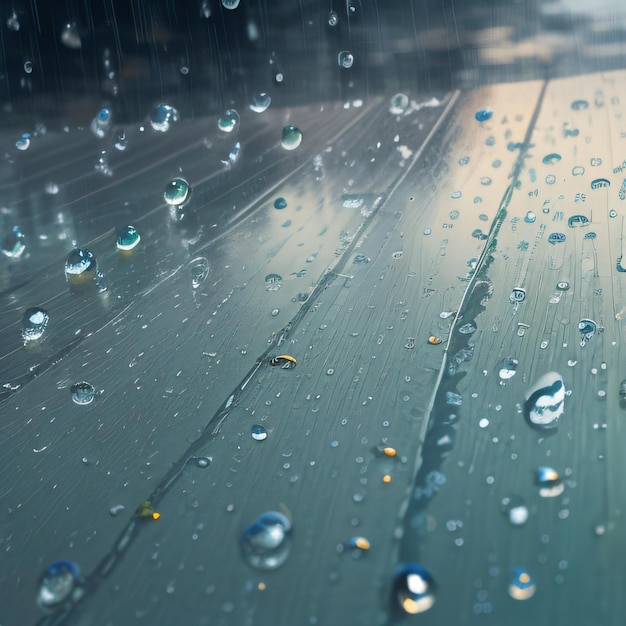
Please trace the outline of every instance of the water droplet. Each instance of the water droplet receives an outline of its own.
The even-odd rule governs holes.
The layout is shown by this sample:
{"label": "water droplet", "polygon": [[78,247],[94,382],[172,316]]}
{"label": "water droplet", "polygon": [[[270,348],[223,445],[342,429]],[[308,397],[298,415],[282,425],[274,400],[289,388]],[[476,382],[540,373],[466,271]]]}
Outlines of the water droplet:
{"label": "water droplet", "polygon": [[209,273],[209,269],[210,269],[208,260],[204,257],[198,257],[190,262],[191,285],[193,289],[197,289],[206,279]]}
{"label": "water droplet", "polygon": [[186,203],[189,199],[192,192],[191,186],[189,184],[184,178],[177,177],[169,181],[166,186],[164,193],[164,199],[167,204],[178,207]]}
{"label": "water droplet", "polygon": [[219,118],[218,123],[218,129],[224,132],[231,133],[239,125],[240,117],[238,113],[235,109],[230,109],[225,112],[223,116]]}
{"label": "water droplet", "polygon": [[42,336],[45,330],[49,320],[49,316],[46,311],[39,307],[34,307],[26,310],[22,318],[22,328],[21,335],[24,342],[26,344],[30,342],[39,340]]}
{"label": "water droplet", "polygon": [[288,205],[286,200],[282,197],[280,197],[275,200],[273,204],[275,209],[281,210],[286,209]]}
{"label": "water droplet", "polygon": [[203,456],[198,457],[190,457],[189,462],[197,467],[202,469],[206,468],[210,465],[211,461],[210,457]]}
{"label": "water droplet", "polygon": [[393,115],[401,115],[407,111],[409,107],[410,103],[408,96],[402,93],[397,93],[391,98],[389,112]]}
{"label": "water droplet", "polygon": [[30,146],[31,140],[31,135],[28,133],[24,133],[16,142],[16,149],[23,151],[27,150]]}
{"label": "water droplet", "polygon": [[160,103],[153,108],[150,115],[150,124],[153,129],[158,132],[165,132],[169,131],[172,125],[179,120],[179,112],[173,107],[164,103]]}
{"label": "water droplet", "polygon": [[95,117],[91,120],[90,129],[94,135],[99,138],[103,138],[109,132],[112,122],[111,110],[105,107],[101,109]]}
{"label": "water droplet", "polygon": [[233,10],[237,8],[240,4],[240,0],[221,0],[222,4],[223,7],[229,10]]}
{"label": "water droplet", "polygon": [[271,313],[272,316],[275,317],[279,314],[280,310],[277,308],[276,308],[272,310]]}
{"label": "water droplet", "polygon": [[512,357],[505,357],[498,362],[497,367],[498,375],[501,380],[507,380],[511,378],[516,374],[517,368],[519,364],[518,360]]}
{"label": "water droplet", "polygon": [[256,424],[251,427],[251,435],[254,440],[258,441],[262,441],[266,439],[268,435],[267,429],[260,425]]}
{"label": "water droplet", "polygon": [[431,608],[435,602],[436,584],[430,572],[420,565],[416,564],[405,564],[398,567],[394,573],[393,588],[393,594],[400,608],[407,614],[416,614],[424,612]]}
{"label": "water droplet", "polygon": [[13,11],[6,21],[6,25],[8,29],[16,32],[20,30],[20,25],[18,17],[15,11]]}
{"label": "water droplet", "polygon": [[73,402],[79,405],[88,405],[95,399],[95,390],[94,386],[87,382],[81,381],[72,385],[70,389]]}
{"label": "water droplet", "polygon": [[549,372],[541,377],[531,388],[527,393],[525,397],[524,411],[526,419],[531,425],[541,428],[554,428],[564,409],[565,390],[563,379],[557,372]]}
{"label": "water droplet", "polygon": [[238,162],[240,158],[241,154],[241,146],[240,142],[236,142],[231,149],[228,155],[226,160],[221,161],[225,166],[230,167]]}
{"label": "water droplet", "polygon": [[33,71],[33,65],[32,61],[28,60],[26,60],[23,65],[23,69],[26,74],[31,74]]}
{"label": "water droplet", "polygon": [[95,257],[88,249],[73,248],[67,257],[65,264],[65,275],[68,283],[71,287],[89,284],[96,278],[97,268],[97,262]]}
{"label": "water droplet", "polygon": [[509,584],[508,590],[511,597],[518,600],[526,600],[533,596],[536,590],[536,584],[528,572],[528,571],[522,568],[515,568],[513,576]]}
{"label": "water droplet", "polygon": [[523,526],[527,521],[529,516],[529,512],[524,500],[519,496],[513,495],[511,496],[505,496],[501,501],[501,508],[502,512],[512,526]]}
{"label": "water droplet", "polygon": [[476,325],[474,321],[464,324],[458,328],[458,332],[465,335],[472,334],[477,330],[477,326]]}
{"label": "water droplet", "polygon": [[141,238],[135,227],[131,225],[128,225],[118,230],[117,234],[116,245],[117,249],[124,251],[129,251],[136,247],[139,243]]}
{"label": "water droplet", "polygon": [[328,16],[328,22],[329,26],[333,27],[337,25],[339,21],[339,17],[337,12],[335,11],[331,11]]}
{"label": "water droplet", "polygon": [[82,44],[79,32],[76,23],[72,22],[64,25],[61,35],[61,40],[62,44],[71,49],[77,50],[80,49]]}
{"label": "water droplet", "polygon": [[492,118],[493,114],[492,110],[488,108],[484,108],[479,110],[475,113],[475,119],[480,122],[484,122],[487,121]]}
{"label": "water droplet", "polygon": [[126,134],[124,130],[121,130],[118,134],[114,146],[119,151],[124,151],[126,148],[128,143]]}
{"label": "water droplet", "polygon": [[4,255],[10,258],[19,258],[23,253],[25,249],[25,237],[21,230],[18,226],[14,226],[9,234],[3,239],[1,249]]}
{"label": "water droplet", "polygon": [[109,509],[110,515],[115,516],[122,512],[125,508],[123,505],[119,504],[113,506]]}
{"label": "water droplet", "polygon": [[57,606],[72,596],[74,599],[78,599],[82,594],[80,587],[83,582],[78,565],[69,560],[59,560],[51,564],[46,570],[41,579],[37,599],[38,605],[48,608]]}
{"label": "water droplet", "polygon": [[257,113],[261,113],[267,110],[271,103],[271,97],[265,92],[260,92],[254,96],[250,102],[249,107],[253,112]]}
{"label": "water droplet", "polygon": [[450,391],[447,391],[445,395],[446,400],[446,404],[456,406],[462,406],[462,398],[461,394]]}
{"label": "water droplet", "polygon": [[337,61],[339,66],[346,69],[351,68],[353,64],[354,60],[352,53],[346,50],[344,50],[338,53]]}
{"label": "water droplet", "polygon": [[290,547],[289,536],[291,529],[291,523],[286,516],[279,512],[271,511],[263,514],[244,530],[241,541],[241,548],[245,560],[251,567],[261,570],[273,570],[283,565],[289,555]]}
{"label": "water droplet", "polygon": [[281,145],[284,149],[289,151],[294,150],[299,147],[303,139],[303,135],[301,131],[296,127],[291,125],[283,126]]}

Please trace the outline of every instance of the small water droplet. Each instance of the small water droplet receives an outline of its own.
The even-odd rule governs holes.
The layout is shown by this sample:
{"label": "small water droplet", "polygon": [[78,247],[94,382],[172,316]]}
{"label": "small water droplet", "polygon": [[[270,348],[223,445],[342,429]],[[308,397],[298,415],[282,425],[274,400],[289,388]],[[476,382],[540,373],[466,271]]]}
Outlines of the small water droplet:
{"label": "small water droplet", "polygon": [[222,6],[227,9],[229,10],[233,10],[237,8],[240,4],[240,0],[221,0]]}
{"label": "small water droplet", "polygon": [[337,12],[335,11],[331,11],[328,16],[328,22],[329,26],[333,27],[337,25],[339,21],[339,17]]}
{"label": "small water droplet", "polygon": [[26,344],[30,342],[39,340],[43,335],[49,320],[49,316],[46,311],[39,307],[34,307],[27,309],[22,318],[22,328],[21,335],[24,342]]}
{"label": "small water droplet", "polygon": [[401,610],[408,614],[417,614],[425,612],[432,607],[435,602],[436,596],[436,584],[430,572],[420,565],[416,564],[405,564],[398,567],[394,573],[393,586],[393,594]]}
{"label": "small water droplet", "polygon": [[73,402],[79,405],[88,405],[95,399],[95,390],[94,386],[87,382],[81,381],[72,385],[70,389]]}
{"label": "small water droplet", "polygon": [[164,193],[164,201],[171,206],[180,207],[188,201],[192,192],[191,186],[189,184],[184,178],[178,177],[170,180],[167,184]]}
{"label": "small water droplet", "polygon": [[302,132],[296,127],[291,125],[287,125],[283,127],[281,145],[284,149],[289,151],[297,149],[300,145],[302,141],[303,137]]}
{"label": "small water droplet", "polygon": [[14,226],[9,234],[3,239],[1,249],[4,255],[10,258],[19,258],[23,253],[25,249],[25,237],[19,226]]}
{"label": "small water droplet", "polygon": [[254,440],[258,441],[262,441],[268,438],[268,433],[266,429],[260,425],[256,424],[251,427],[251,435]]}
{"label": "small water droplet", "polygon": [[239,126],[240,117],[238,113],[235,109],[230,109],[225,112],[223,116],[219,118],[218,123],[218,129],[229,134]]}
{"label": "small water droplet", "polygon": [[391,98],[389,112],[393,115],[401,115],[407,111],[409,107],[410,103],[408,96],[402,93],[397,93]]}
{"label": "small water droplet", "polygon": [[337,61],[339,66],[345,69],[348,69],[352,67],[354,61],[354,57],[351,52],[347,51],[348,50],[344,50],[338,53]]}
{"label": "small water droplet", "polygon": [[271,103],[271,97],[265,92],[260,92],[253,97],[249,105],[249,107],[253,112],[258,113],[262,113],[268,109]]}
{"label": "small water droplet", "polygon": [[117,234],[116,245],[117,249],[124,251],[129,251],[136,247],[139,243],[141,238],[135,227],[131,225],[128,225],[118,230]]}
{"label": "small water droplet", "polygon": [[161,103],[153,108],[150,115],[150,124],[153,129],[158,132],[165,132],[169,131],[172,125],[179,120],[179,113],[175,108],[167,104]]}
{"label": "small water droplet", "polygon": [[207,277],[210,269],[208,260],[204,257],[198,257],[190,262],[191,285],[193,289],[196,289],[203,284]]}

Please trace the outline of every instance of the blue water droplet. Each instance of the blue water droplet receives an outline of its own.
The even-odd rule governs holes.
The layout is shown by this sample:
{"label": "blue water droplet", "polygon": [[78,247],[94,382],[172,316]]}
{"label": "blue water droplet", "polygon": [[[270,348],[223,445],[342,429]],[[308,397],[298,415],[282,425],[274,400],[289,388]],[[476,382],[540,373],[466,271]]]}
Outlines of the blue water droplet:
{"label": "blue water droplet", "polygon": [[268,433],[266,429],[260,425],[256,424],[251,427],[251,435],[254,440],[259,441],[263,441],[268,437]]}
{"label": "blue water droplet", "polygon": [[274,510],[263,514],[245,529],[240,542],[244,559],[251,567],[261,570],[273,570],[283,565],[289,555],[290,547],[289,535],[291,531],[291,523],[285,515]]}
{"label": "blue water droplet", "polygon": [[275,209],[281,210],[287,208],[288,204],[284,197],[280,197],[275,200],[273,204]]}
{"label": "blue water droplet", "polygon": [[44,573],[41,579],[37,597],[37,602],[40,606],[48,608],[57,606],[69,598],[78,599],[82,594],[80,587],[84,581],[83,580],[78,565],[69,560],[59,560],[51,564]]}
{"label": "blue water droplet", "polygon": [[131,225],[128,225],[118,230],[116,244],[117,249],[124,251],[129,251],[136,247],[139,243],[141,238],[135,227]]}
{"label": "blue water droplet", "polygon": [[179,120],[179,112],[172,106],[167,104],[161,103],[153,108],[150,115],[150,124],[153,129],[158,132],[165,132],[169,131],[173,124]]}
{"label": "blue water droplet", "polygon": [[402,564],[394,571],[393,586],[393,593],[400,609],[409,614],[416,614],[425,612],[433,606],[436,598],[436,584],[432,576],[428,570],[422,566],[417,564]]}
{"label": "blue water droplet", "polygon": [[479,110],[475,113],[475,119],[480,122],[484,122],[489,120],[491,119],[493,115],[493,111],[488,108],[484,108]]}
{"label": "blue water droplet", "polygon": [[218,126],[219,130],[227,133],[231,133],[239,125],[240,117],[238,113],[235,109],[230,109],[225,112],[223,116],[219,118],[218,122]]}
{"label": "blue water droplet", "polygon": [[283,127],[282,133],[281,146],[286,150],[291,151],[297,149],[300,145],[303,139],[303,135],[301,131],[296,127],[292,125],[287,125]]}

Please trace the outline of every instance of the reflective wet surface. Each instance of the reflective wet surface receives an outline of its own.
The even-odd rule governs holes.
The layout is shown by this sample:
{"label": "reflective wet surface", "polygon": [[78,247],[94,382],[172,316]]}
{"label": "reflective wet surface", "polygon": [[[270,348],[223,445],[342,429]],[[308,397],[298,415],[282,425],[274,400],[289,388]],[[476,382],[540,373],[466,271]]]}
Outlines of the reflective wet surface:
{"label": "reflective wet surface", "polygon": [[[625,612],[620,548],[625,406],[623,249],[626,152],[623,32],[618,11],[608,6],[586,20],[578,7],[512,6],[496,15],[474,7],[346,2],[321,9],[303,1],[295,14],[242,2],[196,2],[179,9],[133,3],[135,26],[96,46],[80,14],[58,22],[59,58],[86,69],[74,52],[95,56],[98,89],[51,89],[62,78],[57,66],[41,81],[48,58],[8,43],[4,100],[0,280],[2,438],[0,442],[3,565],[0,580],[15,618],[22,624],[310,624],[385,624],[622,623]],[[3,37],[37,41],[31,9],[17,6],[2,18]],[[220,71],[199,61],[206,49],[219,50]],[[131,38],[152,43],[129,59]],[[180,37],[172,16],[189,27]]]}

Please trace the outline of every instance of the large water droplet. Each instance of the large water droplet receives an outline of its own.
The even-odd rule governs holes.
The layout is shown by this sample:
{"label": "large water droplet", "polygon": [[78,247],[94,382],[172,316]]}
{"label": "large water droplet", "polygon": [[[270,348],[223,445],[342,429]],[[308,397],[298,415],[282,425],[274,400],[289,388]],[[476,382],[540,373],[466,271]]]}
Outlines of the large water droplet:
{"label": "large water droplet", "polygon": [[531,425],[541,428],[554,428],[564,409],[565,390],[563,378],[557,372],[549,372],[538,379],[538,381],[530,388],[525,397],[524,412],[527,419]]}
{"label": "large water droplet", "polygon": [[164,199],[166,203],[172,206],[181,206],[189,200],[192,190],[188,182],[183,178],[177,177],[169,181],[166,186],[164,193]]}
{"label": "large water droplet", "polygon": [[150,125],[155,131],[162,132],[166,132],[171,129],[172,124],[179,120],[179,112],[173,107],[164,103],[160,103],[153,108],[150,115]]}
{"label": "large water droplet", "polygon": [[426,611],[432,607],[435,601],[436,584],[430,572],[420,565],[416,564],[406,564],[398,567],[394,573],[393,588],[393,593],[400,609],[409,614],[417,614]]}
{"label": "large water droplet", "polygon": [[39,307],[33,307],[26,310],[22,318],[22,328],[21,335],[24,342],[26,344],[30,342],[39,340],[43,335],[49,320],[49,315],[45,310]]}
{"label": "large water droplet", "polygon": [[116,242],[117,249],[124,251],[128,251],[134,249],[139,243],[141,238],[135,227],[131,225],[128,225],[118,230]]}
{"label": "large water droplet", "polygon": [[95,256],[87,249],[75,248],[68,254],[65,265],[65,273],[66,279],[71,286],[85,285],[96,279],[97,263]]}
{"label": "large water droplet", "polygon": [[249,107],[253,112],[257,113],[261,113],[268,109],[271,103],[271,98],[268,94],[264,92],[260,92],[253,97],[249,105]]}
{"label": "large water droplet", "polygon": [[204,257],[198,257],[190,262],[190,269],[192,284],[192,288],[197,289],[206,279],[209,273],[209,261]]}
{"label": "large water droplet", "polygon": [[93,385],[85,381],[81,381],[72,385],[70,389],[73,402],[79,405],[88,405],[95,399],[95,389]]}
{"label": "large water droplet", "polygon": [[240,4],[240,0],[221,0],[222,4],[223,7],[229,10],[233,10],[237,8]]}
{"label": "large water droplet", "polygon": [[290,548],[289,536],[291,529],[291,523],[286,516],[279,512],[271,511],[265,513],[244,530],[241,541],[241,547],[244,558],[249,565],[259,570],[274,570],[281,566],[287,559]]}
{"label": "large water droplet", "polygon": [[18,226],[14,226],[11,232],[3,239],[1,249],[4,255],[11,258],[17,258],[21,256],[25,249],[25,237],[21,230]]}
{"label": "large water droplet", "polygon": [[354,60],[353,54],[350,51],[344,50],[338,53],[337,61],[339,66],[345,69],[348,69],[352,67]]}
{"label": "large water droplet", "polygon": [[254,424],[251,429],[251,435],[254,440],[258,441],[262,441],[266,439],[268,435],[267,431],[262,425]]}
{"label": "large water droplet", "polygon": [[57,606],[72,596],[77,600],[82,594],[80,586],[83,582],[79,568],[75,563],[65,560],[60,560],[51,564],[44,573],[41,579],[37,599],[37,603],[41,606],[47,608]]}
{"label": "large water droplet", "polygon": [[493,114],[492,110],[488,108],[484,108],[482,109],[481,109],[475,113],[475,119],[480,122],[484,122],[487,121],[492,118]]}
{"label": "large water droplet", "polygon": [[230,109],[225,112],[223,116],[219,118],[218,123],[218,128],[222,131],[228,133],[232,132],[239,125],[240,117],[238,113],[235,109]]}
{"label": "large water droplet", "polygon": [[393,115],[400,115],[406,112],[409,107],[410,102],[408,96],[402,93],[397,93],[391,98],[389,111]]}
{"label": "large water droplet", "polygon": [[294,150],[299,147],[303,138],[303,134],[296,126],[288,125],[283,127],[282,134],[281,146],[286,150]]}

